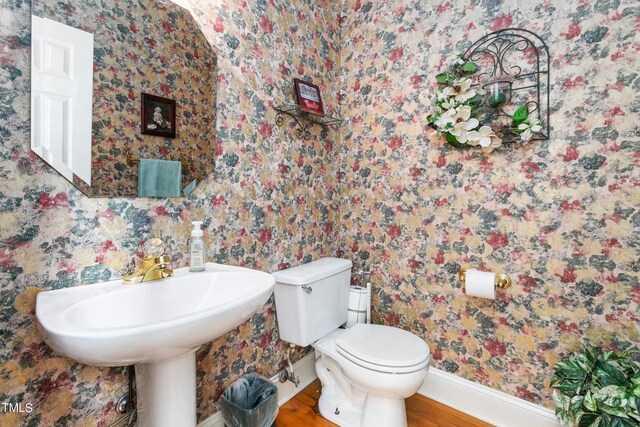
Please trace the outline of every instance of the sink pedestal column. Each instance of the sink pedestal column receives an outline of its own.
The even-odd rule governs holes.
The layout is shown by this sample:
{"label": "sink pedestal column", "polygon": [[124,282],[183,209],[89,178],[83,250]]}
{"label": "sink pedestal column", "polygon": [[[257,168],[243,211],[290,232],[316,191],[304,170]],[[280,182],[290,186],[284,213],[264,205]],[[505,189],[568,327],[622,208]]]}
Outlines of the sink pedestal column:
{"label": "sink pedestal column", "polygon": [[159,363],[144,363],[135,365],[137,396],[137,405],[138,427],[196,427],[196,390],[195,367],[195,350],[179,358]]}

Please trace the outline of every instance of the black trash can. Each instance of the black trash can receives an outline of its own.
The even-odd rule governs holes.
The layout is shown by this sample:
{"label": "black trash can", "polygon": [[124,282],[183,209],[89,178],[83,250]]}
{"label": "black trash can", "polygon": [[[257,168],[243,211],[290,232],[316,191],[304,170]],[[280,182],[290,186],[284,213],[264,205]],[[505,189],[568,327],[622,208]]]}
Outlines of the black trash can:
{"label": "black trash can", "polygon": [[266,378],[256,373],[250,373],[242,377],[226,388],[222,395],[220,402],[221,409],[224,421],[226,427],[275,427],[275,422],[278,411],[278,402],[277,387]]}

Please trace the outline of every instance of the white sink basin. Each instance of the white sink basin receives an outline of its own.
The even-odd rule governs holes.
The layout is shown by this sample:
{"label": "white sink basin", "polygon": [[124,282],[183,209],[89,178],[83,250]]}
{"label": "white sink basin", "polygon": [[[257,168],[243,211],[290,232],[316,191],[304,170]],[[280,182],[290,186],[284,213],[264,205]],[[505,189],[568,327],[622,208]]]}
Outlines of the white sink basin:
{"label": "white sink basin", "polygon": [[172,278],[138,284],[123,284],[121,280],[44,292],[37,296],[36,315],[45,332],[45,341],[56,351],[81,363],[102,366],[120,366],[161,361],[181,355],[232,330],[253,315],[268,299],[274,288],[274,278],[269,274],[244,268],[208,263],[205,272],[191,273],[186,268],[175,270]]}
{"label": "white sink basin", "polygon": [[[38,293],[36,305],[36,316],[44,332],[44,339],[54,350],[81,363],[102,366],[136,365],[139,421],[140,426],[180,425],[184,426],[195,425],[195,352],[199,346],[230,331],[251,317],[269,298],[273,291],[275,282],[270,274],[245,268],[206,263],[205,272],[191,273],[186,268],[174,270],[174,276],[166,279],[138,284],[125,284],[120,280]],[[188,403],[190,419],[176,418],[166,412],[174,413],[181,393],[194,396]],[[177,382],[184,382],[186,376],[186,384],[181,388]],[[161,402],[166,399],[172,399],[169,404]],[[192,390],[177,390],[185,387]]]}

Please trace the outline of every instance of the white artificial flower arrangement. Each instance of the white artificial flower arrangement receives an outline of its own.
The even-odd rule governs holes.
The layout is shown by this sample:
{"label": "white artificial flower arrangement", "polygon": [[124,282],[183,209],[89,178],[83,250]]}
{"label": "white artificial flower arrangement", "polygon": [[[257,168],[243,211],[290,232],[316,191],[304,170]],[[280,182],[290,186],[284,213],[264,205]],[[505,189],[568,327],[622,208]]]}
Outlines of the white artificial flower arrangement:
{"label": "white artificial flower arrangement", "polygon": [[530,141],[534,133],[539,133],[542,129],[542,125],[539,117],[529,117],[528,121],[519,124],[517,127],[518,130],[521,131],[520,136],[522,142],[526,144],[529,140]]}
{"label": "white artificial flower arrangement", "polygon": [[513,141],[526,144],[538,133],[542,131],[542,125],[539,116],[530,116],[526,104],[515,111],[510,124],[493,127],[481,122],[478,118],[485,105],[483,94],[473,82],[471,77],[479,68],[473,61],[457,56],[447,57],[446,64],[448,68],[445,72],[438,74],[436,78],[440,86],[439,91],[431,97],[435,106],[435,112],[427,117],[428,123],[439,135],[443,135],[448,142],[455,146],[479,146],[486,152],[490,152],[502,145],[504,133],[508,133]]}

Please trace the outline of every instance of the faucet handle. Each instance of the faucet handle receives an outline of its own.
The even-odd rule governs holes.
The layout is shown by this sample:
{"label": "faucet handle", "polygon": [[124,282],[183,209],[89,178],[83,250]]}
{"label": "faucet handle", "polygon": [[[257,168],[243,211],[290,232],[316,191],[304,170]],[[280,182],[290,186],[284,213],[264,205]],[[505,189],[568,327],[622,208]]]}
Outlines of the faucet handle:
{"label": "faucet handle", "polygon": [[143,249],[144,257],[147,258],[156,258],[161,256],[165,252],[164,243],[161,238],[153,238],[144,243]]}

